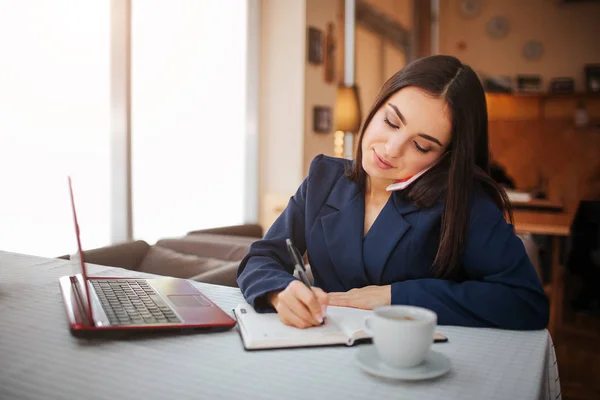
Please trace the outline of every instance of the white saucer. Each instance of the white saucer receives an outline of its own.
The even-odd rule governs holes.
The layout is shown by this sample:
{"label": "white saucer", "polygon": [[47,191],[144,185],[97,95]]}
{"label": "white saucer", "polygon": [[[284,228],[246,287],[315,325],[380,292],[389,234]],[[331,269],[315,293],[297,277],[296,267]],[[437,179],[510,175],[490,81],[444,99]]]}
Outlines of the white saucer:
{"label": "white saucer", "polygon": [[412,380],[418,380],[429,379],[441,376],[449,371],[451,367],[451,363],[447,356],[441,353],[431,350],[424,362],[414,367],[406,368],[396,368],[386,365],[380,358],[376,350],[374,345],[366,346],[360,348],[357,354],[357,360],[361,368],[365,371],[376,376],[389,379]]}

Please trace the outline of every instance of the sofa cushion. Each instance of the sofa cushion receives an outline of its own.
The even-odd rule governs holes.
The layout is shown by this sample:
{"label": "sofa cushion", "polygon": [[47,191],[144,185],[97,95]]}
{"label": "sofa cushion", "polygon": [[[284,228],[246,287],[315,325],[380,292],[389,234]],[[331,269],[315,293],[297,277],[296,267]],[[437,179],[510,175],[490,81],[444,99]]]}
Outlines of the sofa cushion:
{"label": "sofa cushion", "polygon": [[251,244],[258,239],[254,238],[240,237],[226,235],[210,234],[197,234],[178,238],[171,238],[159,240],[155,245],[167,248],[181,253],[206,257],[213,257],[221,260],[238,261],[242,259],[247,253]]}
{"label": "sofa cushion", "polygon": [[191,254],[185,254],[163,246],[155,245],[150,248],[139,269],[139,271],[153,274],[164,275],[187,279],[198,275],[219,267],[223,265],[226,261],[213,257],[202,256]]}
{"label": "sofa cushion", "polygon": [[216,234],[237,236],[244,237],[252,237],[258,239],[263,237],[263,231],[262,227],[258,224],[252,224],[248,223],[248,224],[220,227],[193,231],[188,232],[188,235],[203,234]]}
{"label": "sofa cushion", "polygon": [[221,265],[211,270],[197,275],[190,278],[196,281],[202,282],[222,285],[234,287],[238,287],[237,280],[237,272],[240,262],[241,261],[227,261]]}
{"label": "sofa cushion", "polygon": [[97,264],[101,265],[118,267],[133,270],[138,270],[142,261],[146,255],[150,248],[149,244],[141,239],[137,241],[120,243],[113,245],[95,249],[88,250],[83,252],[84,259],[86,263]]}

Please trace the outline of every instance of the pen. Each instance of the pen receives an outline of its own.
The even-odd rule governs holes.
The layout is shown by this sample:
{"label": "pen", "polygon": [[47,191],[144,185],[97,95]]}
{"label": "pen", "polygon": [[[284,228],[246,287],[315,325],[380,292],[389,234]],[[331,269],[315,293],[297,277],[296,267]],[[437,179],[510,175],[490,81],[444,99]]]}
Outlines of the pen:
{"label": "pen", "polygon": [[310,289],[311,285],[309,280],[306,274],[303,263],[299,254],[299,252],[294,246],[289,238],[286,241],[287,249],[290,256],[294,265],[294,267],[303,283]]}
{"label": "pen", "polygon": [[[297,271],[300,278],[303,283],[312,291],[311,284],[306,274],[303,261],[302,263],[302,258],[299,252],[295,247],[289,238],[286,241],[287,249],[290,256],[294,265],[295,270]],[[318,321],[322,324],[325,322],[322,319]]]}

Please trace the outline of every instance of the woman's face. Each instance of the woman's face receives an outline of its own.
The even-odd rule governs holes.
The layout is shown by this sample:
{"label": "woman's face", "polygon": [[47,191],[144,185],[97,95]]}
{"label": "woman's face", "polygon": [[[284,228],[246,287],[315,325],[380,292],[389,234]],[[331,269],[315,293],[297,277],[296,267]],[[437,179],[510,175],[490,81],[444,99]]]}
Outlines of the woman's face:
{"label": "woman's face", "polygon": [[393,94],[378,110],[367,127],[362,140],[362,166],[371,179],[394,182],[407,179],[433,164],[444,152],[450,143],[451,135],[451,121],[445,100],[431,97],[416,87],[406,87]]}

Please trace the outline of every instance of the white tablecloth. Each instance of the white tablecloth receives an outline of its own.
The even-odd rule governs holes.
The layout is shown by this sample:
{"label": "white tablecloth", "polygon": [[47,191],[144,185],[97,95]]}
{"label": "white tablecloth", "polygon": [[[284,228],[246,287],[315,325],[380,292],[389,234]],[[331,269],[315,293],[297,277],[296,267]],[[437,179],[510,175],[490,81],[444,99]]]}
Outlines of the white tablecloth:
{"label": "white tablecloth", "polygon": [[[437,329],[449,338],[449,343],[435,344],[434,349],[447,355],[452,363],[452,370],[443,377],[419,382],[392,381],[376,378],[361,371],[355,359],[357,347],[336,347],[248,352],[243,349],[237,329],[222,333],[116,340],[90,340],[73,338],[69,333],[57,279],[77,271],[68,261],[0,252],[0,399],[239,399],[414,399],[560,399],[560,389],[553,344],[547,331],[523,332],[441,326]],[[196,286],[228,313],[243,299],[238,289],[194,282]],[[92,265],[89,271],[98,276],[148,276],[126,270]]]}

